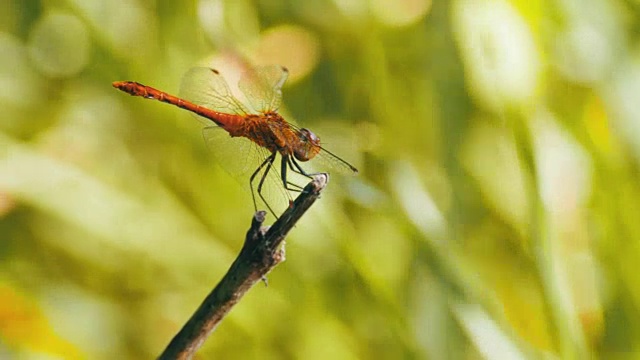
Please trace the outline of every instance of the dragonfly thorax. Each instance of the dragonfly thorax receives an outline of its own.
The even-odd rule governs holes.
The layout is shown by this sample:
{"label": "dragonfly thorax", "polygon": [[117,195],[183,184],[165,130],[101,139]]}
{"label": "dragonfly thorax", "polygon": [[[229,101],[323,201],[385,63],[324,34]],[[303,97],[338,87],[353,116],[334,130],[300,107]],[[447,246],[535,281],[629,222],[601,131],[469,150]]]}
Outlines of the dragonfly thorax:
{"label": "dragonfly thorax", "polygon": [[238,132],[240,136],[246,137],[258,145],[267,149],[271,152],[279,152],[283,154],[293,154],[293,149],[298,140],[297,132],[291,128],[289,124],[277,112],[270,112],[261,114],[252,114],[246,117],[242,129]]}

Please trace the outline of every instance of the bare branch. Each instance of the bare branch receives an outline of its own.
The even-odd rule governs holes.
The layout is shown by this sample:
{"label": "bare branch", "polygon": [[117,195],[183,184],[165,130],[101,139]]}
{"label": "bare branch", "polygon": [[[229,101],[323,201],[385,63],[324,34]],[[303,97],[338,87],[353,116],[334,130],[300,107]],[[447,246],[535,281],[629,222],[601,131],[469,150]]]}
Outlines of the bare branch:
{"label": "bare branch", "polygon": [[270,228],[261,227],[266,215],[266,211],[259,211],[255,213],[249,230],[246,235],[244,244],[238,256],[220,282],[207,297],[158,358],[162,360],[175,359],[190,359],[233,307],[254,284],[262,279],[277,265],[285,259],[284,249],[279,248],[288,233],[302,216],[317,199],[328,182],[328,174],[317,174],[313,179],[303,190],[293,203]]}

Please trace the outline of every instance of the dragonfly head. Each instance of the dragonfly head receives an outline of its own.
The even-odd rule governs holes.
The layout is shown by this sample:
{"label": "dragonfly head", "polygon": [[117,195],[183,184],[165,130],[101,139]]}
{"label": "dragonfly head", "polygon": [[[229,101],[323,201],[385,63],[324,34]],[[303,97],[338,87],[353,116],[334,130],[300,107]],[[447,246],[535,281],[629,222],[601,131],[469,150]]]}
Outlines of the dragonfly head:
{"label": "dragonfly head", "polygon": [[294,149],[294,155],[296,159],[303,162],[307,161],[311,159],[320,152],[320,138],[311,131],[305,128],[299,129],[299,138],[300,142]]}

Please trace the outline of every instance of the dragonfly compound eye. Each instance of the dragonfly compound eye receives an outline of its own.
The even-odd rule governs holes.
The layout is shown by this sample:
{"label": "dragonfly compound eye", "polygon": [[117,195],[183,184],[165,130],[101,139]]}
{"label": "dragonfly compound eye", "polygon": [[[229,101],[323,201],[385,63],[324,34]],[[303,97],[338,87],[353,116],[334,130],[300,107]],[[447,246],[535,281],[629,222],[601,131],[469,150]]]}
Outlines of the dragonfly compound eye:
{"label": "dragonfly compound eye", "polygon": [[314,133],[308,129],[304,128],[300,129],[300,131],[301,135],[306,139],[306,141],[310,142],[316,145],[319,145],[320,140],[315,133]]}
{"label": "dragonfly compound eye", "polygon": [[299,130],[300,136],[300,141],[299,146],[294,148],[294,155],[297,160],[302,161],[307,161],[317,155],[321,149],[320,146],[320,141],[319,137],[309,130],[305,128]]}

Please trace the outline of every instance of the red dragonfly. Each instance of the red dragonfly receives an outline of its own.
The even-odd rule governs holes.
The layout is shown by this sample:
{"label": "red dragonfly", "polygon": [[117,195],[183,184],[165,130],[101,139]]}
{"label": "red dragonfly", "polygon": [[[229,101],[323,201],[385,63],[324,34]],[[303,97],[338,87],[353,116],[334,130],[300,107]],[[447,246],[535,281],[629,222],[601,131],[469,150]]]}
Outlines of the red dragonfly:
{"label": "red dragonfly", "polygon": [[[256,193],[272,214],[278,218],[270,202],[288,201],[289,207],[292,202],[289,191],[300,192],[302,187],[289,178],[290,172],[309,178],[315,174],[305,171],[299,162],[306,162],[314,158],[321,158],[327,161],[332,167],[347,173],[358,173],[357,169],[347,162],[321,146],[320,138],[309,129],[298,127],[287,121],[277,112],[282,100],[282,87],[288,76],[288,70],[280,66],[268,66],[245,71],[237,85],[248,101],[244,104],[233,95],[227,83],[217,70],[205,67],[192,68],[184,77],[179,97],[169,94],[139,83],[130,81],[118,81],[113,83],[114,87],[129,94],[168,103],[192,112],[207,126],[203,130],[205,141],[224,168],[235,177],[242,179],[248,176],[254,207],[257,211]],[[280,171],[271,171],[273,167],[278,153],[280,157]]]}

